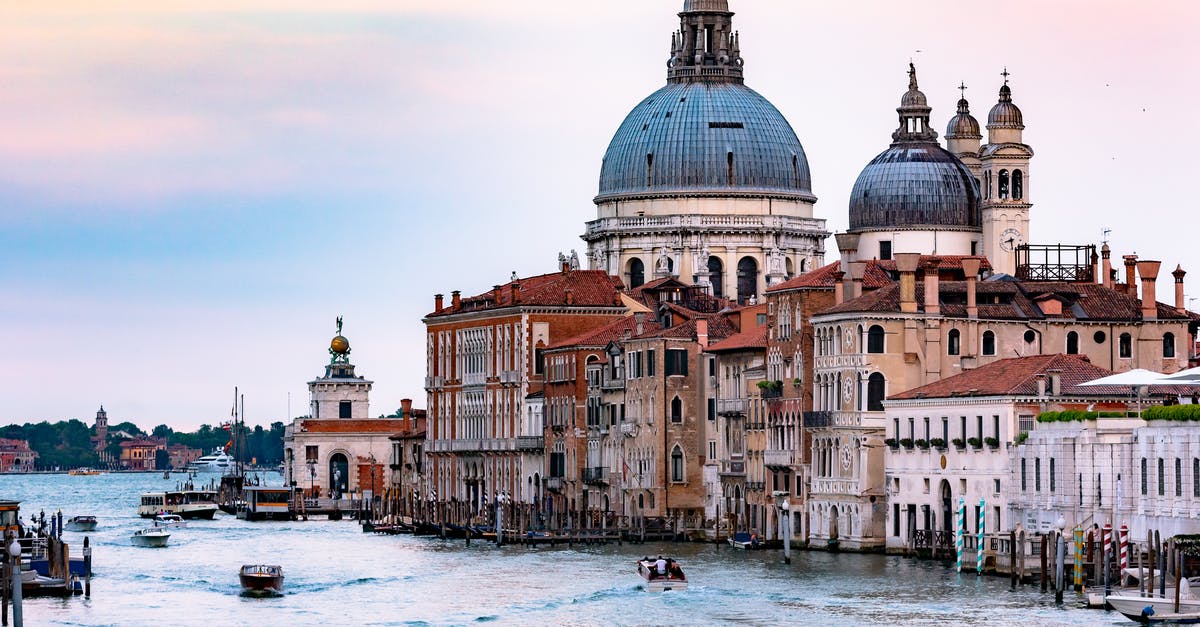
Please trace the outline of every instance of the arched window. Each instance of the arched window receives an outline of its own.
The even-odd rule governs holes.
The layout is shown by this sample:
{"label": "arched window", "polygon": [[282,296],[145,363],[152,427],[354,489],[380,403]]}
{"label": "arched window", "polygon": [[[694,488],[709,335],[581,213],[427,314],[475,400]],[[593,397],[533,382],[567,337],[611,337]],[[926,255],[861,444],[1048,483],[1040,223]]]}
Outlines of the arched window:
{"label": "arched window", "polygon": [[1128,359],[1132,357],[1132,339],[1130,333],[1122,333],[1119,337],[1119,357],[1122,358]]}
{"label": "arched window", "polygon": [[758,264],[754,258],[750,257],[744,257],[739,261],[737,271],[737,284],[738,288],[737,299],[740,304],[744,304],[757,295]]}
{"label": "arched window", "polygon": [[712,285],[712,295],[719,298],[723,297],[723,289],[724,283],[723,274],[723,264],[719,258],[714,256],[710,256],[707,261],[707,265],[710,277],[709,278]]}
{"label": "arched window", "polygon": [[880,373],[876,372],[871,374],[868,379],[867,388],[867,411],[884,411],[882,403],[885,395],[886,382],[884,376]]}
{"label": "arched window", "polygon": [[1162,342],[1163,342],[1162,353],[1163,358],[1174,358],[1176,354],[1175,347],[1175,338],[1173,334],[1169,332],[1164,334]]}
{"label": "arched window", "polygon": [[682,409],[682,400],[677,396],[673,398],[671,405],[671,421],[677,423],[682,422],[683,418]]}
{"label": "arched window", "polygon": [[949,330],[947,341],[947,355],[956,356],[961,354],[961,336],[960,331],[956,329]]}
{"label": "arched window", "polygon": [[994,356],[996,353],[996,344],[994,332],[990,331],[985,331],[982,337],[982,354],[986,356]]}
{"label": "arched window", "polygon": [[673,449],[671,455],[671,480],[674,482],[684,482],[684,459],[682,451],[677,444]]}
{"label": "arched window", "polygon": [[1009,174],[1008,170],[1000,170],[998,178],[998,197],[1001,199],[1008,199],[1009,195]]}
{"label": "arched window", "polygon": [[867,346],[867,352],[871,354],[881,354],[885,352],[885,338],[884,329],[878,325],[873,325],[868,329]]}
{"label": "arched window", "polygon": [[634,289],[641,286],[645,283],[645,271],[644,264],[639,258],[632,258],[628,264],[628,276],[630,289]]}
{"label": "arched window", "polygon": [[1074,355],[1079,353],[1079,336],[1077,332],[1072,331],[1067,334],[1066,343],[1066,353],[1069,354]]}
{"label": "arched window", "polygon": [[1015,200],[1023,200],[1023,173],[1019,170],[1014,170],[1012,174],[1012,198]]}

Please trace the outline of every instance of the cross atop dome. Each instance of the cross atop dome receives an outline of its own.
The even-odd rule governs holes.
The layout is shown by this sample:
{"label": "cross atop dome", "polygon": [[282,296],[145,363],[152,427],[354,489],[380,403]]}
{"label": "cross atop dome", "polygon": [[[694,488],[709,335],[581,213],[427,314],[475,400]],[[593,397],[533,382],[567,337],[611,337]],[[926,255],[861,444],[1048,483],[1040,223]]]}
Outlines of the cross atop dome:
{"label": "cross atop dome", "polygon": [[733,13],[729,11],[728,0],[684,0],[683,10],[679,15],[681,22],[680,29],[672,34],[671,57],[668,63],[668,81],[673,83],[702,82],[743,82],[739,35],[732,27]]}

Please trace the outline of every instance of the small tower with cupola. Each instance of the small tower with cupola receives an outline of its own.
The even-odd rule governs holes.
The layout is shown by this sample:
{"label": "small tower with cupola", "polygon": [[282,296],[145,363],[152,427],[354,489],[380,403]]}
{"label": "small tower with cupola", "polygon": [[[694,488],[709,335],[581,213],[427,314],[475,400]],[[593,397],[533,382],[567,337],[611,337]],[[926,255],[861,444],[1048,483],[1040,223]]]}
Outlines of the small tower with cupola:
{"label": "small tower with cupola", "polygon": [[331,357],[323,376],[308,383],[311,402],[311,418],[316,420],[331,419],[351,419],[362,420],[370,418],[369,407],[369,395],[373,382],[355,374],[355,366],[349,362],[350,346],[349,340],[342,335],[342,319],[339,315],[337,319],[337,335],[330,341],[329,353]]}
{"label": "small tower with cupola", "polygon": [[984,253],[997,273],[1016,274],[1016,249],[1030,239],[1031,181],[1029,163],[1034,154],[1033,149],[1023,142],[1023,113],[1013,102],[1009,79],[1010,74],[1004,70],[1004,83],[1000,90],[999,100],[989,113],[987,126],[988,142],[979,150],[979,160],[982,176],[982,217]]}

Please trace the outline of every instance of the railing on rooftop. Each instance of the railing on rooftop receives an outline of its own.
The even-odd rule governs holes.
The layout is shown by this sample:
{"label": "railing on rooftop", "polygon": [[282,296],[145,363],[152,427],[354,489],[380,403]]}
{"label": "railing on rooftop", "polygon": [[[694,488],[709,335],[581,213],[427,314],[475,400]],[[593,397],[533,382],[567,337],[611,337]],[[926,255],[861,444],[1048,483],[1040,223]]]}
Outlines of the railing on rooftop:
{"label": "railing on rooftop", "polygon": [[1042,245],[1022,244],[1016,248],[1016,278],[1029,281],[1053,281],[1094,283],[1095,279],[1093,260],[1096,254],[1096,248],[1093,244],[1080,246],[1059,244],[1051,245]]}

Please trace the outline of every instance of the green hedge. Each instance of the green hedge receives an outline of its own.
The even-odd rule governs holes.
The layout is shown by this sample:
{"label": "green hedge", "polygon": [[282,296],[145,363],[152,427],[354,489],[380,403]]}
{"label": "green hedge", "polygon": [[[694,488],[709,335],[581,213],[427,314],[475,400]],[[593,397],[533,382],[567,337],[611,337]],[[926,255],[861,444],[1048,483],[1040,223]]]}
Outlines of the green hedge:
{"label": "green hedge", "polygon": [[1101,415],[1097,412],[1093,412],[1073,410],[1067,411],[1057,411],[1043,412],[1038,416],[1037,421],[1042,423],[1063,422],[1079,422],[1091,420],[1095,420]]}
{"label": "green hedge", "polygon": [[1200,405],[1173,405],[1169,406],[1153,406],[1147,408],[1142,411],[1142,418],[1147,421],[1154,420],[1181,421],[1200,421]]}

